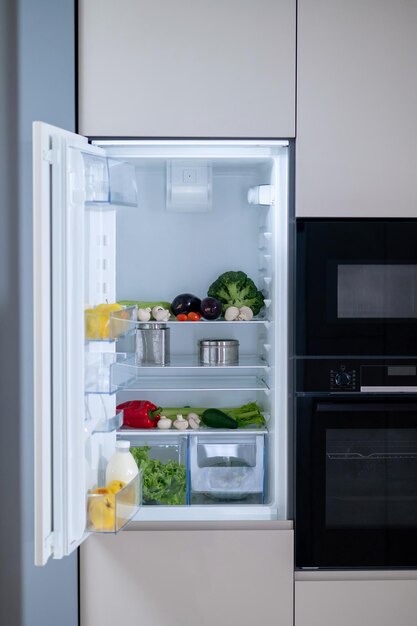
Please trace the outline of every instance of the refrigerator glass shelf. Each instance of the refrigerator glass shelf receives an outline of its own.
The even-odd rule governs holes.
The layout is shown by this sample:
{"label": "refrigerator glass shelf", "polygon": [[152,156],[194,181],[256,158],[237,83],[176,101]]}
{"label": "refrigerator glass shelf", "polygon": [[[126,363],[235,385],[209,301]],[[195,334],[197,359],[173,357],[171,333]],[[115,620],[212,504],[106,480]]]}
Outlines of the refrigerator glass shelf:
{"label": "refrigerator glass shelf", "polygon": [[[247,428],[227,429],[219,429],[206,427],[203,425],[198,429],[193,429],[189,428],[183,431],[172,428],[165,430],[156,428],[146,429],[138,429],[126,427],[121,427],[117,432],[117,437],[134,441],[134,438],[138,436],[147,438],[159,437],[163,438],[167,437],[175,439],[182,437],[203,435],[215,438],[217,434],[234,441],[242,435],[245,437],[256,434],[268,434],[268,428],[260,424],[258,428],[253,425]],[[182,410],[184,417],[190,409],[186,407],[178,409],[179,414]],[[270,416],[265,415],[266,422]]]}
{"label": "refrigerator glass shelf", "polygon": [[[277,507],[267,504],[262,505],[250,504],[244,504],[239,502],[231,506],[230,503],[205,505],[175,506],[144,506],[139,509],[137,514],[131,523],[129,528],[132,530],[141,530],[144,522],[152,523],[156,529],[163,522],[171,521],[176,522],[193,522],[200,521],[206,523],[219,520],[231,522],[252,521],[258,522],[259,521],[265,522],[272,521],[276,522],[279,516]],[[282,522],[284,529],[291,528],[291,522]]]}
{"label": "refrigerator glass shelf", "polygon": [[224,369],[239,369],[243,368],[248,369],[268,369],[269,367],[268,363],[263,359],[255,355],[243,355],[239,357],[239,361],[237,364],[229,365],[202,365],[196,355],[172,355],[170,359],[170,363],[166,365],[148,365],[135,363],[134,357],[127,362],[126,365],[137,368],[139,370],[150,370],[161,369],[165,370],[180,369],[193,369],[203,371],[203,370]]}
{"label": "refrigerator glass shelf", "polygon": [[[223,319],[211,320],[201,319],[197,321],[192,321],[188,320],[181,322],[172,317],[167,322],[158,322],[173,328],[177,328],[202,327],[207,329],[207,327],[228,326],[232,325],[233,328],[246,328],[251,326],[258,329],[260,324],[268,327],[272,324],[272,320],[265,318],[258,318],[248,321],[227,321]],[[152,319],[148,322],[140,322],[133,318],[126,320],[119,317],[115,317],[115,321],[111,324],[108,341],[113,341],[127,335],[133,334],[145,323],[159,323]],[[99,341],[100,337],[92,338],[90,332],[89,340]]]}
{"label": "refrigerator glass shelf", "polygon": [[181,322],[175,319],[171,319],[165,323],[175,327],[179,325],[183,326],[192,324],[193,326],[200,325],[232,325],[230,324],[241,327],[241,326],[265,324],[266,325],[270,324],[272,320],[265,318],[255,318],[249,321],[244,320],[236,321],[228,321],[223,319],[211,320],[207,320],[203,318],[197,321],[186,320]]}
{"label": "refrigerator glass shelf", "polygon": [[222,376],[186,375],[188,376],[139,376],[137,370],[140,368],[127,366],[120,364],[115,364],[112,368],[112,385],[119,390],[156,391],[237,391],[241,390],[254,391],[262,391],[269,392],[269,388],[264,380],[253,375],[238,376],[234,375]]}

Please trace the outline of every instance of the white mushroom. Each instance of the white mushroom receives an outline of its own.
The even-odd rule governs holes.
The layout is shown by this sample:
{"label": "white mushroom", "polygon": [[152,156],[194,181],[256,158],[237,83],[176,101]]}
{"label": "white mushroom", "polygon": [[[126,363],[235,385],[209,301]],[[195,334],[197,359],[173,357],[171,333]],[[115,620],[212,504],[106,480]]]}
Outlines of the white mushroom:
{"label": "white mushroom", "polygon": [[185,420],[181,414],[179,414],[173,424],[174,428],[178,429],[179,430],[184,430],[188,428],[188,422],[186,419]]}
{"label": "white mushroom", "polygon": [[151,309],[152,308],[149,307],[145,308],[139,308],[137,313],[138,321],[145,322],[149,321],[151,316]]}
{"label": "white mushroom", "polygon": [[253,318],[253,311],[249,308],[251,307],[244,306],[239,309],[239,314],[237,319],[243,321],[251,321]]}
{"label": "white mushroom", "polygon": [[225,314],[225,320],[228,321],[232,321],[237,320],[240,312],[238,308],[234,306],[231,306],[226,309]]}
{"label": "white mushroom", "polygon": [[164,429],[170,429],[172,425],[172,420],[163,415],[161,415],[160,418],[157,423],[157,428]]}
{"label": "white mushroom", "polygon": [[199,416],[195,413],[189,413],[187,417],[189,425],[191,429],[199,429],[201,420]]}
{"label": "white mushroom", "polygon": [[165,309],[161,306],[156,306],[152,308],[152,314],[153,318],[157,321],[163,322],[168,321],[170,317],[170,313],[168,309]]}

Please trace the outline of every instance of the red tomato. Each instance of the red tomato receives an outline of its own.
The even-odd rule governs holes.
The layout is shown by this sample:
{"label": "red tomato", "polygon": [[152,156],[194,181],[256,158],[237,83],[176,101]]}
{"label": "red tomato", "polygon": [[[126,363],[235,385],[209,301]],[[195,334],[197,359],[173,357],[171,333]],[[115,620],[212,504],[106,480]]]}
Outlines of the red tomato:
{"label": "red tomato", "polygon": [[183,314],[178,314],[176,317],[177,320],[181,322],[183,321],[187,321],[187,315],[182,313]]}
{"label": "red tomato", "polygon": [[201,315],[199,313],[195,312],[189,312],[188,315],[188,319],[191,321],[198,321],[201,319]]}

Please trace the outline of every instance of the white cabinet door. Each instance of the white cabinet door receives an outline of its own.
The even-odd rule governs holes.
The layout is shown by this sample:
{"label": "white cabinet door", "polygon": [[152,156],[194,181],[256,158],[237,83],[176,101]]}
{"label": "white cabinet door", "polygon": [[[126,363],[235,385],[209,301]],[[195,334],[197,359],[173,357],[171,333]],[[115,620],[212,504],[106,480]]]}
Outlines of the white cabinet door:
{"label": "white cabinet door", "polygon": [[417,622],[417,579],[415,580],[369,580],[295,581],[295,626],[391,626],[395,624],[402,626],[414,626]]}
{"label": "white cabinet door", "polygon": [[298,5],[296,199],[296,216],[338,216],[359,217],[366,216],[417,217],[417,82],[415,78],[417,54],[417,3],[406,0],[369,0],[365,2],[358,0],[299,0]]}
{"label": "white cabinet door", "polygon": [[115,537],[93,537],[82,547],[80,559],[81,626],[113,626],[117,624],[142,624],[150,626],[242,626],[267,625],[292,626],[293,616],[293,530],[207,530],[185,529],[181,530],[148,530],[127,532]]}
{"label": "white cabinet door", "polygon": [[295,116],[295,0],[213,0],[209,2],[202,0],[151,0],[125,0],[121,3],[111,0],[80,0],[79,5],[79,131],[88,136],[149,137],[252,137],[287,138],[294,136]]}

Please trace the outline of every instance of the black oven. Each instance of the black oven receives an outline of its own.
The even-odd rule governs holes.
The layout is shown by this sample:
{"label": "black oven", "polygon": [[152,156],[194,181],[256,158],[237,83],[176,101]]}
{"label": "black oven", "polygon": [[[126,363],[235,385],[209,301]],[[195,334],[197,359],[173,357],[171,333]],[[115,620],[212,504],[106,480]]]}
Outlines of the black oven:
{"label": "black oven", "polygon": [[417,220],[348,219],[312,220],[297,221],[296,316],[295,524],[296,568],[417,568]]}
{"label": "black oven", "polygon": [[342,394],[336,397],[317,397],[305,395],[297,398],[296,514],[295,518],[296,568],[388,568],[417,567],[417,399],[382,395],[357,397]]}
{"label": "black oven", "polygon": [[417,220],[388,220],[374,219],[348,220],[344,219],[330,220],[297,220],[297,301],[296,354],[301,355],[398,355],[406,356],[417,355]]}

